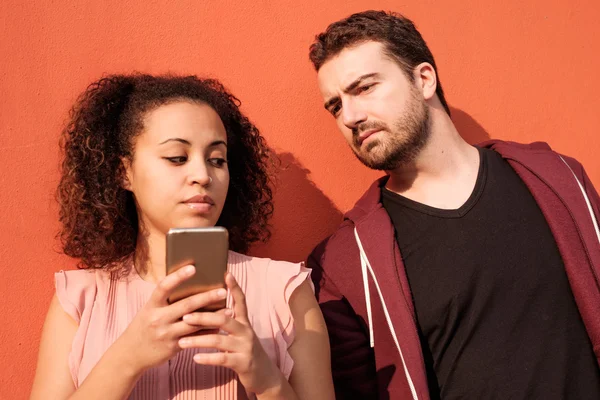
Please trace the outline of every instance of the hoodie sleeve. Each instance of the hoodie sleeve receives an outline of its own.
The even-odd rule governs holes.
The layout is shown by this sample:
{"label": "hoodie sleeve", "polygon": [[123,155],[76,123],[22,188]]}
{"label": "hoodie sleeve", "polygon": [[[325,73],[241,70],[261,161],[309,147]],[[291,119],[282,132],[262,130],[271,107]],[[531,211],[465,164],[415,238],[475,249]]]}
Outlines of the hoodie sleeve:
{"label": "hoodie sleeve", "polygon": [[376,371],[373,352],[369,345],[369,341],[357,315],[345,298],[325,271],[323,259],[325,242],[315,248],[307,261],[307,266],[312,269],[312,277],[317,298],[327,325],[330,341],[333,378],[337,399],[364,399],[377,398],[377,388]]}

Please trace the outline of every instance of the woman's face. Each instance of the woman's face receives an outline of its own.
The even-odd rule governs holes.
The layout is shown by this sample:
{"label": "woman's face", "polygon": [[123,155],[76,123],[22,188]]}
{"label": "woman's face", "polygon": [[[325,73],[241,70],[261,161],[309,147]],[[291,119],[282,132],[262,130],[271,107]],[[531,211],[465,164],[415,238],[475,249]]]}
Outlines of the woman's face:
{"label": "woman's face", "polygon": [[158,107],[145,114],[143,131],[136,137],[133,149],[133,158],[131,162],[125,161],[127,181],[124,186],[133,193],[136,201],[140,221],[148,232],[166,234],[170,228],[199,227],[209,227],[215,225],[223,209],[229,186],[229,173],[227,163],[227,137],[225,128],[217,112],[206,104],[180,101]]}

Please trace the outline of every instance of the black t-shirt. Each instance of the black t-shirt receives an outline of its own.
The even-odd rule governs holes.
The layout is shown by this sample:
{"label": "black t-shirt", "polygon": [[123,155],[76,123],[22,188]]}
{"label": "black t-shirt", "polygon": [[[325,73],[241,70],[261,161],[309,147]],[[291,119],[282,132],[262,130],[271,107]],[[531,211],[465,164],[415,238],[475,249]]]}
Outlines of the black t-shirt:
{"label": "black t-shirt", "polygon": [[476,184],[472,194],[463,206],[455,210],[436,209],[413,201],[382,188],[382,201],[396,229],[396,235],[412,292],[432,399],[600,399],[600,371],[568,281],[562,260],[554,239],[540,209],[525,185],[507,162],[493,150],[480,149],[480,165]]}

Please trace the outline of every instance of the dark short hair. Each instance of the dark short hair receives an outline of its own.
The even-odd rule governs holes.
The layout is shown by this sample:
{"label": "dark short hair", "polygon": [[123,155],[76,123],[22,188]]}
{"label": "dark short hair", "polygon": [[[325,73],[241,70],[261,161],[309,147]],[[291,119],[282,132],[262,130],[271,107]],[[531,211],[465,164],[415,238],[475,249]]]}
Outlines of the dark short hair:
{"label": "dark short hair", "polygon": [[437,84],[436,93],[446,112],[450,115],[450,110],[445,99],[437,68],[432,54],[423,38],[411,20],[397,13],[390,12],[369,10],[355,14],[329,25],[325,31],[316,36],[315,41],[310,47],[309,57],[317,72],[325,62],[337,55],[346,48],[369,41],[381,42],[384,46],[386,54],[398,63],[401,68],[411,81],[414,81],[413,70],[419,63],[427,62],[433,66],[437,76]]}
{"label": "dark short hair", "polygon": [[65,254],[80,259],[79,268],[100,268],[117,271],[127,268],[124,264],[135,252],[138,233],[138,217],[132,193],[122,187],[125,177],[122,160],[133,157],[134,138],[143,130],[143,118],[146,113],[163,105],[179,101],[206,103],[217,112],[225,127],[228,143],[228,165],[230,176],[229,190],[218,224],[229,229],[230,249],[244,253],[253,242],[265,240],[269,237],[268,220],[273,212],[270,167],[270,152],[258,130],[239,109],[240,103],[218,80],[202,79],[195,76],[151,75],[134,73],[127,75],[110,75],[92,83],[78,99],[70,114],[70,120],[62,133],[61,142],[63,157],[60,182],[58,186],[59,217],[62,227],[59,236]]}

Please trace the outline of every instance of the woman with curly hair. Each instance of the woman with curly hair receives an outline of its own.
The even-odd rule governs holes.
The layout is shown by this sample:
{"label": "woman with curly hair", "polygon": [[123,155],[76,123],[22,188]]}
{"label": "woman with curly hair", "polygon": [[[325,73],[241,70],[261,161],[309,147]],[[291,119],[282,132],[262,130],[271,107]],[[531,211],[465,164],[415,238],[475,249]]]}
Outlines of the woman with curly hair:
{"label": "woman with curly hair", "polygon": [[[268,238],[268,220],[273,210],[269,173],[269,151],[257,128],[239,111],[239,101],[217,81],[193,77],[136,75],[111,75],[92,84],[79,98],[60,140],[64,155],[61,180],[57,191],[62,227],[60,235],[65,253],[80,260],[79,269],[55,274],[56,293],[50,305],[41,340],[38,365],[31,399],[239,399],[248,397],[262,399],[333,399],[327,332],[310,284],[309,271],[302,265],[242,255],[252,243]],[[165,264],[166,233],[173,227],[208,227],[218,225],[229,230],[230,244],[226,288],[197,294],[169,305],[167,300],[172,290],[194,274],[194,266],[186,266],[167,276]],[[230,306],[215,312],[195,311],[226,298]],[[200,334],[204,327],[219,329]]]}

